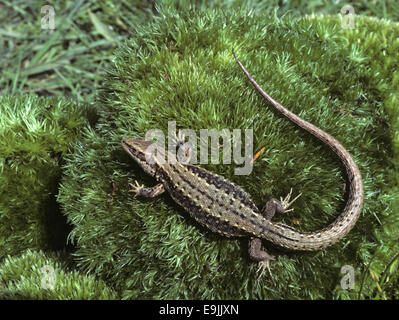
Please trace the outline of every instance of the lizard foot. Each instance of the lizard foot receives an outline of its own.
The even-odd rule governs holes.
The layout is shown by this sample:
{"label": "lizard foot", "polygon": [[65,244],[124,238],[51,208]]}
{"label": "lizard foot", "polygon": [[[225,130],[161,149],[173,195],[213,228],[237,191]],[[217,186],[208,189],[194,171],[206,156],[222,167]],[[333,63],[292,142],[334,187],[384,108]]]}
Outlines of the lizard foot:
{"label": "lizard foot", "polygon": [[266,268],[268,270],[270,277],[272,280],[274,284],[275,284],[272,273],[270,267],[270,261],[275,260],[275,258],[271,256],[270,256],[265,259],[259,262],[258,264],[258,268],[257,273],[259,273],[258,278],[259,280],[263,274]]}
{"label": "lizard foot", "polygon": [[136,180],[134,184],[129,183],[132,189],[128,191],[130,192],[134,192],[135,194],[134,198],[136,198],[138,195],[147,198],[153,198],[157,196],[162,194],[165,190],[164,185],[161,183],[153,187],[145,187],[144,185],[140,185]]}
{"label": "lizard foot", "polygon": [[258,278],[259,279],[262,275],[263,274],[265,269],[267,269],[274,283],[274,281],[270,268],[270,261],[274,260],[276,259],[265,251],[261,250],[261,239],[257,238],[251,238],[249,242],[249,254],[252,259],[256,261],[258,261],[258,268],[257,273],[259,273]]}
{"label": "lizard foot", "polygon": [[136,198],[139,194],[140,196],[141,191],[146,188],[145,187],[144,185],[140,185],[137,181],[136,179],[135,184],[135,185],[131,183],[129,183],[129,185],[132,189],[127,192],[133,192],[135,193],[134,198]]}
{"label": "lizard foot", "polygon": [[185,142],[185,135],[181,132],[183,131],[179,130],[177,136],[176,135],[177,144],[179,145],[183,145]]}
{"label": "lizard foot", "polygon": [[177,151],[177,157],[179,162],[184,164],[188,164],[190,162],[192,154],[192,147],[190,143],[189,142],[185,142],[185,137],[184,133],[180,130],[179,130],[177,135],[175,135],[174,140],[178,148]]}
{"label": "lizard foot", "polygon": [[179,129],[177,133],[178,134],[174,133],[171,138],[174,143],[175,143],[177,147],[179,147],[185,144],[185,136],[183,132]]}
{"label": "lizard foot", "polygon": [[289,212],[294,210],[293,208],[289,209],[288,209],[293,203],[294,202],[303,194],[301,193],[299,193],[294,199],[290,201],[290,200],[292,193],[292,188],[291,188],[289,193],[288,194],[284,199],[281,197],[280,196],[280,201],[284,209],[284,213]]}

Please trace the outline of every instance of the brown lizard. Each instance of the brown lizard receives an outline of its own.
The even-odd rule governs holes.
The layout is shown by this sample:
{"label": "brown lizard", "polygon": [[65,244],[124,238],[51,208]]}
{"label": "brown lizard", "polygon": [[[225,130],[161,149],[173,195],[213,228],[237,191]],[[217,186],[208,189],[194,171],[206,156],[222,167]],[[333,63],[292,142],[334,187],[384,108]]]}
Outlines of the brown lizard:
{"label": "brown lizard", "polygon": [[349,181],[349,196],[345,207],[336,220],[326,227],[318,231],[312,232],[303,232],[284,224],[270,221],[275,213],[283,213],[293,209],[288,209],[296,198],[290,201],[291,193],[284,199],[272,199],[268,201],[262,210],[257,209],[250,196],[239,186],[221,176],[194,165],[177,162],[174,154],[161,148],[157,148],[155,153],[150,155],[152,162],[147,162],[146,151],[154,142],[139,138],[127,138],[122,141],[123,147],[132,158],[149,174],[155,177],[160,183],[152,188],[145,188],[137,183],[132,190],[138,195],[151,198],[160,194],[167,190],[175,202],[189,212],[192,217],[212,231],[228,237],[250,237],[249,254],[252,259],[259,261],[262,272],[266,267],[270,273],[269,261],[273,259],[267,252],[261,250],[261,239],[265,239],[281,247],[293,250],[311,251],[325,248],[335,243],[344,237],[353,227],[358,219],[362,209],[364,196],[361,175],[358,167],[349,153],[336,139],[322,130],[292,113],[269,96],[257,83],[238,59],[233,51],[234,58],[242,70],[261,95],[276,109],[290,120],[328,145],[337,155],[345,166]]}

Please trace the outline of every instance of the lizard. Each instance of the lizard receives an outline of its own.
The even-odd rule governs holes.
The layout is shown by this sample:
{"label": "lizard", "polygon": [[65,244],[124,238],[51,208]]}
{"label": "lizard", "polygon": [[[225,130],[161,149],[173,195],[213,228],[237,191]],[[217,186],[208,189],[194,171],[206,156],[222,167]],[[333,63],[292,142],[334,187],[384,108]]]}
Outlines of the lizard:
{"label": "lizard", "polygon": [[321,230],[310,232],[303,232],[283,223],[276,223],[271,221],[275,213],[284,213],[294,209],[288,209],[300,195],[290,201],[292,191],[283,199],[270,199],[260,211],[257,207],[250,196],[243,188],[221,176],[189,163],[182,163],[176,160],[176,155],[158,146],[155,152],[149,155],[148,149],[154,142],[148,141],[143,138],[126,138],[122,140],[122,145],[125,150],[143,169],[146,173],[154,177],[160,183],[150,189],[140,184],[130,185],[134,194],[149,198],[153,198],[167,191],[175,202],[181,206],[197,221],[212,231],[227,237],[249,237],[249,246],[248,250],[250,258],[258,262],[261,275],[266,268],[271,275],[270,261],[275,259],[269,253],[261,249],[263,238],[278,246],[289,250],[310,251],[321,250],[334,244],[344,237],[354,226],[358,219],[362,210],[364,197],[363,184],[360,171],[352,157],[342,144],[329,134],[291,112],[276,101],[263,90],[243,65],[232,50],[235,61],[259,93],[278,111],[291,121],[323,142],[334,151],[345,167],[349,183],[349,192],[346,204],[340,215],[329,225]]}

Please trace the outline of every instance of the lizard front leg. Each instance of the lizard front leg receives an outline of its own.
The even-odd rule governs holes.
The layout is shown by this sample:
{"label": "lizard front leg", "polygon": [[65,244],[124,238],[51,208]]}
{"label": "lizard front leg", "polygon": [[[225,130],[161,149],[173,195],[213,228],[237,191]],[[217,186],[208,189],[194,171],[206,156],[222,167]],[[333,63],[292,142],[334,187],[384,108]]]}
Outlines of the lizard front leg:
{"label": "lizard front leg", "polygon": [[153,198],[165,192],[165,189],[163,184],[161,183],[153,187],[149,187],[147,188],[143,186],[145,185],[140,185],[136,180],[134,185],[131,183],[128,184],[133,188],[128,192],[134,192],[135,194],[134,198],[135,197],[139,195],[148,198]]}

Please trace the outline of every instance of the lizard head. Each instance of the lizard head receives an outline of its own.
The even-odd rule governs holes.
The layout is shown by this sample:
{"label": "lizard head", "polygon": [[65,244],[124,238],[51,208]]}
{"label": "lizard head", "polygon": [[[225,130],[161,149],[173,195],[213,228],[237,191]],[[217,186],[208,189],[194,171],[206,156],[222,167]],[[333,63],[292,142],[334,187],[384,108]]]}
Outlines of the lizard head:
{"label": "lizard head", "polygon": [[152,176],[155,176],[159,163],[158,159],[160,151],[158,148],[154,148],[156,142],[148,141],[143,138],[126,138],[122,140],[122,145],[125,150],[144,170],[146,172]]}

